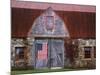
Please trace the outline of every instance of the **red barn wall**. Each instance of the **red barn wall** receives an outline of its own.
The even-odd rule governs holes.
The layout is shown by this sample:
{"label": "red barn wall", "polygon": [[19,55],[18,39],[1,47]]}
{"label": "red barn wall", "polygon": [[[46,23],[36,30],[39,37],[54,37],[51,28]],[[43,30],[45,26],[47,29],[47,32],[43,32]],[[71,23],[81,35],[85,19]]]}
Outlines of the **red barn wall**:
{"label": "red barn wall", "polygon": [[[67,11],[55,11],[64,21],[66,25],[67,29],[68,27],[69,33],[71,38],[95,38],[96,28],[95,19],[96,13],[92,12],[93,13],[89,12],[83,12]],[[11,15],[12,13],[12,19],[11,17],[12,21],[12,27],[11,25],[12,29],[11,27],[12,33],[11,32],[12,37],[20,38],[18,37],[26,38],[27,36],[27,34],[29,30],[34,22],[34,21],[39,15],[43,13],[44,10],[38,10],[18,8],[12,8],[11,13],[12,11]]]}

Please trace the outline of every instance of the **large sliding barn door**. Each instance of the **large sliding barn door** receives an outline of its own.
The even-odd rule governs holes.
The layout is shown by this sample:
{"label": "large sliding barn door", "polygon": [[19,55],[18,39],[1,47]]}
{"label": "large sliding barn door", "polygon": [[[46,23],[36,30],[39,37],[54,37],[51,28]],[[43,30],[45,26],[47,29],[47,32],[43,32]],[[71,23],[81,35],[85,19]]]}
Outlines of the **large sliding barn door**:
{"label": "large sliding barn door", "polygon": [[36,68],[37,68],[41,69],[42,67],[42,69],[47,67],[48,57],[48,40],[36,40],[35,44],[36,54],[36,65],[35,63]]}
{"label": "large sliding barn door", "polygon": [[64,65],[64,41],[59,39],[58,40],[56,39],[52,39],[50,45],[51,45],[50,54],[50,61],[51,67],[63,67]]}
{"label": "large sliding barn door", "polygon": [[44,69],[42,68],[47,68],[50,67],[48,68],[57,67],[63,67],[64,65],[64,41],[61,39],[46,39],[48,40],[42,39],[37,39],[35,42],[36,57],[36,61],[35,65],[37,69],[42,69],[40,68]]}

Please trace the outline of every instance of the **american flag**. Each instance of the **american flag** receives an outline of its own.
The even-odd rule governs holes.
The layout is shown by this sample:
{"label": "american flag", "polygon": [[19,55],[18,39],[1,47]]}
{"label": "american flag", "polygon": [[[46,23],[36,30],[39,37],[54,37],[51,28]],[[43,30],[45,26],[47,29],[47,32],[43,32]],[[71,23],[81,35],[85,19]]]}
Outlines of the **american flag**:
{"label": "american flag", "polygon": [[40,60],[45,60],[43,59],[47,60],[47,56],[48,52],[47,54],[48,45],[46,41],[45,43],[38,44],[37,46],[38,52],[37,59]]}

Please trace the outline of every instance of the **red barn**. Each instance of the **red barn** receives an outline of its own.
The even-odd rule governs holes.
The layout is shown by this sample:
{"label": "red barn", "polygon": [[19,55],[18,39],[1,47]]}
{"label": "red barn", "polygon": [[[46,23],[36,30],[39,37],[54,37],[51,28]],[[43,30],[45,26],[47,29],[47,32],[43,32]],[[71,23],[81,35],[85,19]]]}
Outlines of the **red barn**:
{"label": "red barn", "polygon": [[[48,39],[59,40],[59,39],[64,41],[64,55],[63,53],[64,58],[62,58],[63,62],[62,62],[63,67],[82,67],[91,68],[95,68],[96,64],[96,24],[96,7],[91,5],[81,5],[69,4],[51,3],[30,2],[12,0],[11,3],[11,20],[12,18],[11,24],[12,22],[11,29],[12,40],[11,45],[11,53],[12,51],[11,57],[11,61],[12,61],[11,65],[15,67],[21,67],[25,66],[34,67],[37,65],[35,60],[36,56],[40,59],[45,59],[46,57],[46,55],[39,57],[37,53],[37,55],[32,54],[31,50],[33,50],[36,48],[39,50],[45,49],[44,54],[45,52],[47,48],[46,49],[47,45],[49,47],[46,43],[41,45],[40,43],[37,47],[32,46],[34,40],[37,41],[42,39],[42,41]],[[39,33],[37,31],[36,33],[40,35],[36,36],[33,33],[36,31],[33,30],[32,32],[32,30],[35,25],[37,18],[47,11],[50,6],[54,12],[57,14],[62,21],[57,23],[62,25],[64,25],[60,23],[63,22],[65,27],[67,30],[67,37],[63,36],[66,33],[61,30],[64,27],[58,27],[57,29],[59,33],[58,32],[58,34],[54,33],[54,32],[56,29],[53,31],[53,23],[55,19],[50,15],[49,16],[50,19],[48,21],[48,17],[46,20],[45,18],[47,27],[46,28],[48,33],[45,34],[47,35],[42,34],[42,29],[41,25],[39,30],[38,28]],[[50,65],[46,65],[51,68],[54,67],[59,67],[59,65],[54,65],[57,63],[52,64],[53,61],[54,60],[50,58]],[[29,37],[28,33],[33,34],[33,35]],[[43,54],[43,53],[40,53],[40,55]],[[52,12],[48,12],[49,14]],[[60,58],[58,55],[58,59]],[[62,35],[59,35],[59,34],[60,33]],[[55,43],[51,44],[52,45]],[[61,33],[59,32],[63,32]],[[51,34],[55,34],[53,35]],[[33,58],[34,56],[34,60]],[[31,37],[33,38],[30,38]],[[42,48],[43,47],[45,48]]]}

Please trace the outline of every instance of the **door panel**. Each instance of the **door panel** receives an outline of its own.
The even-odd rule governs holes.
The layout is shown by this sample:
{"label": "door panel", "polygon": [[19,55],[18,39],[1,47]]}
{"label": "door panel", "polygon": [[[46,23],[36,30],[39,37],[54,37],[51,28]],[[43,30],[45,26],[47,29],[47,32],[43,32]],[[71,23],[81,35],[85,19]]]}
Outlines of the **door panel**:
{"label": "door panel", "polygon": [[46,40],[36,40],[35,46],[36,50],[36,68],[42,69],[40,68],[46,68],[47,67],[48,55],[48,41]]}
{"label": "door panel", "polygon": [[51,40],[51,54],[50,59],[51,57],[51,67],[62,67],[64,62],[64,44],[63,40],[57,40],[53,39],[55,40]]}
{"label": "door panel", "polygon": [[56,67],[63,67],[64,63],[64,41],[61,39],[46,39],[48,40],[42,39],[37,39],[35,42],[36,56],[36,65],[35,63],[36,68],[42,69],[40,68],[46,68],[51,67],[49,68]]}

